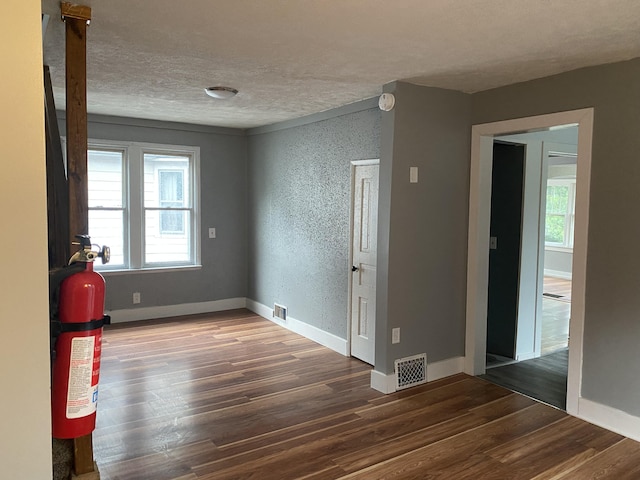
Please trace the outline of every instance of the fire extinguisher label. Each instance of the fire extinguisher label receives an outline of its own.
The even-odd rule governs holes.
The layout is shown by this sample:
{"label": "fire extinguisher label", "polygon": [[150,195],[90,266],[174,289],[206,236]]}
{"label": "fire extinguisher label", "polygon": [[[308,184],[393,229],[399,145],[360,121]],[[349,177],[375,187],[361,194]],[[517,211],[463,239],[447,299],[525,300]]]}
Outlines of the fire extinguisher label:
{"label": "fire extinguisher label", "polygon": [[71,346],[71,355],[69,371],[69,380],[67,396],[67,404],[66,415],[69,419],[85,417],[95,412],[97,407],[97,384],[92,386],[92,376],[94,360],[94,356],[95,336],[88,337],[76,337],[72,339]]}

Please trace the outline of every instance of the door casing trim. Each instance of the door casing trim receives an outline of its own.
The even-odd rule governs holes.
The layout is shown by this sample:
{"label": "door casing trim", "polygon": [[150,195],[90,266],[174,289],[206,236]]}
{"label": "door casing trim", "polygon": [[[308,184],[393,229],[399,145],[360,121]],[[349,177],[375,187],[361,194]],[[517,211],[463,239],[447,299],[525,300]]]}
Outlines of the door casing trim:
{"label": "door casing trim", "polygon": [[578,156],[574,253],[572,276],[573,280],[570,328],[571,342],[569,361],[567,396],[567,412],[577,416],[582,381],[583,337],[589,206],[589,198],[594,108],[576,110],[475,125],[472,126],[468,240],[465,362],[465,374],[479,375],[485,372],[486,340],[486,326],[491,177],[492,169],[492,145],[495,136],[544,130],[553,126],[574,124],[578,125]]}

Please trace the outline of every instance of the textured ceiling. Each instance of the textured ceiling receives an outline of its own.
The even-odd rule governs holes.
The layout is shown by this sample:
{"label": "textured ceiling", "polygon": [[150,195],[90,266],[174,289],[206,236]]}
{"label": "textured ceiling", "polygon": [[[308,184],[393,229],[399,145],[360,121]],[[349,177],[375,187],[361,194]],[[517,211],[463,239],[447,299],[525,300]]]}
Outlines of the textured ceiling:
{"label": "textured ceiling", "polygon": [[[88,109],[90,113],[243,128],[265,125],[334,108],[378,95],[383,84],[396,80],[468,92],[479,91],[583,67],[640,57],[640,0],[222,0],[89,0],[80,3],[92,7],[92,20],[88,30]],[[44,61],[51,69],[57,108],[64,108],[64,25],[60,19],[60,0],[42,0],[43,12],[51,15],[44,41]],[[205,96],[204,87],[220,85],[234,86],[241,92],[231,100],[217,101]]]}

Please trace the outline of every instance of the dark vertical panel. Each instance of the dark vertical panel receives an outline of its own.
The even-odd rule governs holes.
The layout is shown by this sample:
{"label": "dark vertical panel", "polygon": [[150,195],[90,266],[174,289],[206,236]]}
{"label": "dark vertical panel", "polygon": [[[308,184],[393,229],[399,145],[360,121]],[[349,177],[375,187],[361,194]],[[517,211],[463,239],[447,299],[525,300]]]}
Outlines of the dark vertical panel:
{"label": "dark vertical panel", "polygon": [[44,70],[45,100],[46,161],[47,167],[47,199],[48,221],[48,242],[49,264],[50,269],[64,266],[67,262],[70,255],[68,236],[69,228],[69,196],[61,143],[50,76],[49,67],[45,65]]}
{"label": "dark vertical panel", "polygon": [[497,238],[497,248],[490,250],[489,261],[489,281],[487,327],[487,352],[514,358],[515,349],[521,241],[522,206],[523,198],[524,146],[520,145],[503,144],[495,142],[493,152],[490,236]]}

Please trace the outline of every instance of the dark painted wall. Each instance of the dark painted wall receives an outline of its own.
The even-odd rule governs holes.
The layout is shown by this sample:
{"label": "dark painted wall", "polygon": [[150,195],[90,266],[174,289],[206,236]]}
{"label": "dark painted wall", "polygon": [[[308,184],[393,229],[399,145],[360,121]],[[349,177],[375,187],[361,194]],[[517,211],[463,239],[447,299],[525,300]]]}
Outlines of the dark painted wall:
{"label": "dark painted wall", "polygon": [[515,359],[517,314],[518,310],[523,200],[523,183],[525,147],[521,145],[516,145],[494,142],[493,153],[490,236],[496,238],[496,246],[489,251],[489,278],[487,324],[487,352]]}

